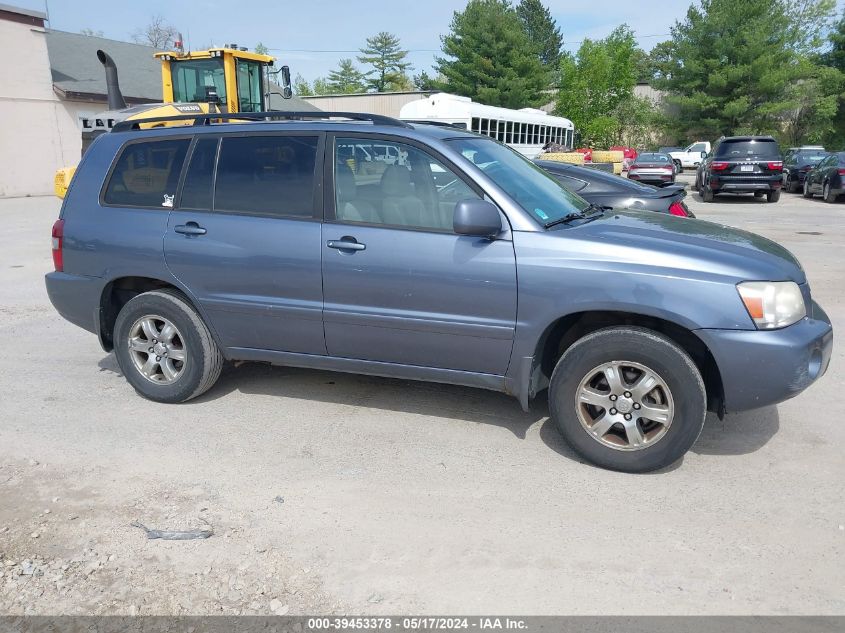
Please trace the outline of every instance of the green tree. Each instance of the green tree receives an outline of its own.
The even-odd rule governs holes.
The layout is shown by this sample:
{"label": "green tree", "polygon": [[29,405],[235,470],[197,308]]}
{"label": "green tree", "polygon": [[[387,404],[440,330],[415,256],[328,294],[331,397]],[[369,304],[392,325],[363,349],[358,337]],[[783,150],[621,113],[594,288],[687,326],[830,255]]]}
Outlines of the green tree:
{"label": "green tree", "polygon": [[333,92],[341,94],[360,93],[366,91],[365,77],[363,73],[357,69],[351,59],[346,58],[339,61],[338,68],[330,72],[327,78],[328,85]]}
{"label": "green tree", "polygon": [[584,142],[601,147],[605,147],[622,142],[627,118],[633,111],[639,117],[636,125],[640,125],[646,111],[655,109],[653,105],[645,101],[634,101],[633,89],[638,77],[638,63],[640,58],[633,33],[627,25],[621,25],[602,40],[585,39],[575,55],[565,54],[561,62],[561,86],[558,93],[556,112],[571,119]]}
{"label": "green tree", "polygon": [[269,48],[265,45],[259,41],[254,48],[254,52],[258,54],[267,55],[269,54]]}
{"label": "green tree", "polygon": [[821,58],[821,62],[826,68],[828,72],[837,73],[840,80],[838,88],[836,113],[828,122],[828,129],[821,139],[827,147],[838,148],[845,146],[845,94],[843,94],[842,78],[845,77],[845,9],[835,24],[828,37],[830,48]]}
{"label": "green tree", "polygon": [[335,93],[332,87],[327,79],[322,77],[318,77],[313,81],[312,87],[313,95],[326,95]]}
{"label": "green tree", "polygon": [[362,54],[358,57],[358,61],[363,64],[372,66],[372,70],[366,73],[367,87],[377,92],[393,91],[405,89],[411,84],[406,73],[411,68],[411,64],[405,61],[408,51],[402,49],[398,37],[390,33],[382,31],[366,40],[366,46],[360,50]]}
{"label": "green tree", "polygon": [[443,57],[436,60],[436,68],[445,80],[445,89],[489,105],[517,108],[540,105],[544,99],[543,95],[548,83],[548,74],[541,63],[535,47],[528,37],[516,12],[507,0],[470,0],[463,12],[455,11],[450,27],[450,33],[442,38]]}
{"label": "green tree", "polygon": [[440,89],[438,81],[430,76],[426,71],[422,71],[418,75],[414,75],[412,79],[413,85],[416,90],[425,91],[431,91]]}
{"label": "green tree", "polygon": [[697,5],[690,6],[685,18],[672,27],[672,40],[662,44],[656,62],[657,86],[669,91],[668,102],[674,109],[673,123],[680,136],[714,138],[723,134],[764,133],[781,135],[797,112],[811,113],[815,123],[830,110],[824,103],[807,103],[818,96],[808,92],[816,73],[817,64],[808,55],[818,42],[831,10],[830,0],[700,0]]}
{"label": "green tree", "polygon": [[530,40],[536,46],[541,63],[552,72],[556,71],[560,63],[563,40],[559,27],[546,6],[539,0],[521,0],[516,7],[517,14]]}
{"label": "green tree", "polygon": [[292,83],[292,89],[294,94],[298,96],[309,96],[314,94],[313,89],[310,84],[301,74],[297,74]]}

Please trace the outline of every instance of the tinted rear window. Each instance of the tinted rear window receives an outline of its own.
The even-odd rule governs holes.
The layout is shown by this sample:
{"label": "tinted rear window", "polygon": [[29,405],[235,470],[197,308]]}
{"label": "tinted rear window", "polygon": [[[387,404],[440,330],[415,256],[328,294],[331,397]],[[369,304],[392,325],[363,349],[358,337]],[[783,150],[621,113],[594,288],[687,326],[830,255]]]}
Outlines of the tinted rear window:
{"label": "tinted rear window", "polygon": [[671,159],[668,155],[664,154],[656,153],[644,153],[646,154],[641,154],[637,157],[636,162],[641,163],[670,163]]}
{"label": "tinted rear window", "polygon": [[109,205],[143,207],[157,207],[172,208],[181,170],[190,141],[186,139],[170,139],[131,143],[125,146],[118,157],[105,191],[104,202]]}
{"label": "tinted rear window", "polygon": [[775,158],[780,157],[780,152],[777,143],[773,140],[740,140],[736,141],[726,140],[719,145],[716,155],[722,158],[734,159],[755,158]]}
{"label": "tinted rear window", "polygon": [[312,217],[314,208],[315,167],[318,141],[317,136],[246,136],[246,137],[223,137],[218,163],[214,199],[214,209],[268,215]]}

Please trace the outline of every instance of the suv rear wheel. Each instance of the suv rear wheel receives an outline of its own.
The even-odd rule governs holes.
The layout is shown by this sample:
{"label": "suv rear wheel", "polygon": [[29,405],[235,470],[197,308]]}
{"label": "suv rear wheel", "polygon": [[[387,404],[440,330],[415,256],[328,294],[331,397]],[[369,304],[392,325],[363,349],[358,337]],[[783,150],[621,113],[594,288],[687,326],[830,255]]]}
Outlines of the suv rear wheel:
{"label": "suv rear wheel", "polygon": [[806,198],[811,198],[814,196],[811,192],[809,183],[809,179],[805,179],[803,186],[803,197]]}
{"label": "suv rear wheel", "polygon": [[671,340],[651,330],[635,327],[610,327],[586,335],[568,348],[558,362],[550,381],[549,400],[551,417],[566,440],[576,452],[591,462],[606,468],[627,472],[646,472],[670,465],[683,456],[699,436],[706,416],[706,390],[699,371],[687,353]]}
{"label": "suv rear wheel", "polygon": [[710,203],[714,201],[714,193],[712,189],[709,185],[703,185],[701,192],[702,201],[706,203]]}
{"label": "suv rear wheel", "polygon": [[766,192],[766,198],[768,203],[774,203],[779,201],[780,195],[780,190],[769,191],[767,194]]}
{"label": "suv rear wheel", "polygon": [[151,400],[167,403],[181,403],[202,394],[214,384],[221,373],[223,358],[208,329],[194,309],[179,292],[166,290],[157,290],[138,295],[124,305],[116,320],[113,338],[116,358],[125,377],[140,395]]}

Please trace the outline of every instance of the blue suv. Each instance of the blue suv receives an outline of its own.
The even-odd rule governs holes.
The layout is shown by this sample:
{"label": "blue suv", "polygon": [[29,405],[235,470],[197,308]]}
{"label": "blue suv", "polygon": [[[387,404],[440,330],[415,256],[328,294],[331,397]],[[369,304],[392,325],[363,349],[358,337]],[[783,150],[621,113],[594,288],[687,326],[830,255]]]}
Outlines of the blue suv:
{"label": "blue suv", "polygon": [[550,415],[578,454],[603,467],[632,472],[655,470],[679,459],[698,438],[708,409],[721,414],[769,405],[798,394],[826,371],[831,356],[832,328],[826,313],[813,301],[803,269],[786,249],[757,235],[706,222],[650,212],[610,211],[584,201],[516,152],[490,138],[447,127],[411,124],[373,115],[310,112],[253,114],[198,116],[166,120],[176,126],[141,129],[164,121],[124,122],[96,140],[82,159],[53,229],[54,270],[46,279],[50,299],[62,317],[96,334],[106,352],[113,350],[125,378],[142,397],[177,404],[202,394],[215,383],[226,360],[243,360],[465,385],[510,393],[527,409],[533,396],[548,388]]}

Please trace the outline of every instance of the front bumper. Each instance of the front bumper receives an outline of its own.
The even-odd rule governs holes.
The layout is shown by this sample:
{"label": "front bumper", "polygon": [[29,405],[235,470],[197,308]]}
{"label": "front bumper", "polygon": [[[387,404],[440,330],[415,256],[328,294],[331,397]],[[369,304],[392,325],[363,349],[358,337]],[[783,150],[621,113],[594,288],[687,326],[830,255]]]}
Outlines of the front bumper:
{"label": "front bumper", "polygon": [[826,372],[831,358],[833,342],[833,332],[829,317],[818,304],[812,301],[808,316],[797,323],[779,330],[716,330],[704,329],[694,331],[711,351],[721,374],[725,412],[737,412],[772,405],[798,395]]}

